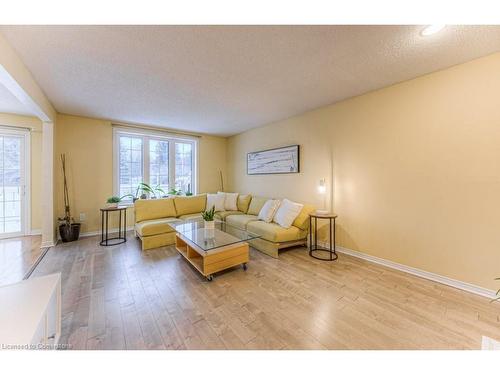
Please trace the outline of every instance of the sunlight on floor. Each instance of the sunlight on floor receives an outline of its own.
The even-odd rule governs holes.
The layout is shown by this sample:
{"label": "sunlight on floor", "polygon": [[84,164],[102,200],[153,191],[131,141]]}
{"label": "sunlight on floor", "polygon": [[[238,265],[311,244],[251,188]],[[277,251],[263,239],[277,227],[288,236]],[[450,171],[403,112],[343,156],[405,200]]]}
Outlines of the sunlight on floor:
{"label": "sunlight on floor", "polygon": [[41,243],[41,236],[24,236],[0,240],[0,285],[4,285],[22,280],[25,274],[36,261],[41,253],[40,245]]}

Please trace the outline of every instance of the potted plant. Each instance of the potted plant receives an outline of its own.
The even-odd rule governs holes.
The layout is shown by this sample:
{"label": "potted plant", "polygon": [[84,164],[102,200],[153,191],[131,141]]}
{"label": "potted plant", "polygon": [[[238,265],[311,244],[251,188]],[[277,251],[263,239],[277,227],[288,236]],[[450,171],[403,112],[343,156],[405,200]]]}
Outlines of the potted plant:
{"label": "potted plant", "polygon": [[131,197],[132,199],[136,198],[131,194],[127,194],[121,197],[115,196],[113,196],[108,198],[106,202],[106,207],[111,208],[116,208],[121,201],[125,198],[127,197]]}
{"label": "potted plant", "polygon": [[140,182],[137,188],[136,195],[137,196],[140,190],[142,193],[140,196],[141,199],[147,199],[148,195],[151,199],[155,199],[158,198],[157,193],[159,193],[160,197],[162,197],[166,196],[166,194],[164,190],[159,186],[157,186],[154,188],[150,185],[144,182]]}
{"label": "potted plant", "polygon": [[178,190],[174,188],[173,188],[169,190],[168,194],[171,195],[178,196],[182,195],[182,190]]}
{"label": "potted plant", "polygon": [[65,213],[63,218],[58,218],[59,224],[59,233],[61,238],[63,242],[71,242],[79,239],[81,223],[75,223],[71,215],[70,211],[69,196],[66,175],[66,161],[65,154],[61,154],[62,169],[63,175],[63,189],[64,201]]}
{"label": "potted plant", "polygon": [[215,211],[215,206],[213,206],[210,210],[206,210],[201,213],[202,217],[204,220],[204,225],[205,229],[214,229],[215,225],[214,219]]}

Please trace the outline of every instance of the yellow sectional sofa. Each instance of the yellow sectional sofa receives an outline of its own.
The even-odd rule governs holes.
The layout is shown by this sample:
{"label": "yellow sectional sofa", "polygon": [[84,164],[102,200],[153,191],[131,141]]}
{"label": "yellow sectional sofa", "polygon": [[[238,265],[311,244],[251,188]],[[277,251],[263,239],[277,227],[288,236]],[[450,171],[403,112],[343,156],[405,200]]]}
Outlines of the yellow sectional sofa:
{"label": "yellow sectional sofa", "polygon": [[168,224],[191,218],[201,218],[201,212],[205,210],[206,202],[206,195],[201,195],[186,197],[182,196],[158,199],[138,200],[134,203],[135,223],[134,228],[136,235],[142,241],[142,250],[147,250],[169,245],[175,243],[175,230]]}
{"label": "yellow sectional sofa", "polygon": [[[304,206],[290,228],[285,228],[275,223],[267,223],[258,219],[258,215],[265,202],[271,198],[259,197],[253,197],[249,195],[239,195],[237,202],[238,211],[220,211],[215,214],[216,219],[226,222],[230,226],[257,234],[260,238],[249,241],[251,246],[268,255],[277,258],[280,249],[306,244],[309,224],[309,213],[313,211],[314,207],[308,205]],[[181,220],[201,218],[201,213],[206,207],[206,194],[187,197],[179,196],[161,199],[137,200],[134,205],[135,217],[135,228],[136,236],[142,241],[142,250],[145,250],[175,244],[175,231],[170,224]]]}
{"label": "yellow sectional sofa", "polygon": [[249,241],[250,245],[262,252],[275,258],[278,258],[279,250],[286,248],[295,246],[306,245],[309,226],[309,214],[316,209],[312,206],[305,204],[290,228],[284,228],[273,222],[267,223],[258,219],[258,214],[265,202],[272,198],[258,197],[253,197],[249,205],[248,211],[239,215],[231,215],[226,218],[226,223],[233,227],[254,233],[260,236],[260,238]]}
{"label": "yellow sectional sofa", "polygon": [[173,198],[165,198],[167,199],[143,200],[138,200],[134,203],[135,223],[134,228],[136,236],[141,239],[142,246],[142,250],[152,249],[170,244],[175,241],[175,230],[168,224],[178,220]]}

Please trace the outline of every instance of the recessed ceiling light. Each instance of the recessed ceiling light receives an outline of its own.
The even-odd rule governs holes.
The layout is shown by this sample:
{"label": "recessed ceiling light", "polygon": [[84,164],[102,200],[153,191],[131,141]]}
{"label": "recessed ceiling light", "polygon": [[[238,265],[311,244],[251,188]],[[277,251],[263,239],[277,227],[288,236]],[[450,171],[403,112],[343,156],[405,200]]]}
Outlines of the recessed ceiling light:
{"label": "recessed ceiling light", "polygon": [[426,26],[421,32],[421,35],[424,36],[428,36],[436,33],[442,30],[446,25],[428,25],[430,26]]}

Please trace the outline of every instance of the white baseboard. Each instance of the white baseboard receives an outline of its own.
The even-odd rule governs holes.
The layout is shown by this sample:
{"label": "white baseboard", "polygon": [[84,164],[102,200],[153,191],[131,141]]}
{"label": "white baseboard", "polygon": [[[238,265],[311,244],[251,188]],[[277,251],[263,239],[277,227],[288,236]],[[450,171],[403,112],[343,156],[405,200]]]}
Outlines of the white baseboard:
{"label": "white baseboard", "polygon": [[[82,232],[80,233],[79,237],[82,238],[95,236],[99,235],[100,236],[101,235],[101,231],[99,230],[100,231]],[[111,228],[113,229],[109,229],[108,232],[109,234],[118,232],[118,228]],[[134,226],[131,226],[126,228],[126,232],[135,230],[134,229]],[[57,237],[57,242],[58,244],[61,240],[60,234],[58,232]]]}
{"label": "white baseboard", "polygon": [[[80,233],[80,237],[90,237],[92,236],[101,235],[101,231],[100,230],[98,231],[86,232]],[[108,233],[116,233],[118,232],[118,228],[108,229]],[[134,226],[131,226],[126,228],[126,231],[132,231],[134,230]]]}
{"label": "white baseboard", "polygon": [[52,247],[56,245],[56,242],[52,241],[45,241],[43,242],[42,242],[40,246],[41,248],[45,248]]}
{"label": "white baseboard", "polygon": [[[468,283],[457,280],[434,273],[423,270],[398,263],[374,256],[339,246],[336,246],[337,252],[346,254],[394,269],[446,285],[462,290],[478,295],[492,299],[496,297],[496,292],[492,290]],[[322,246],[326,246],[328,244],[317,242]]]}
{"label": "white baseboard", "polygon": [[40,235],[42,234],[41,229],[31,229],[29,235]]}

